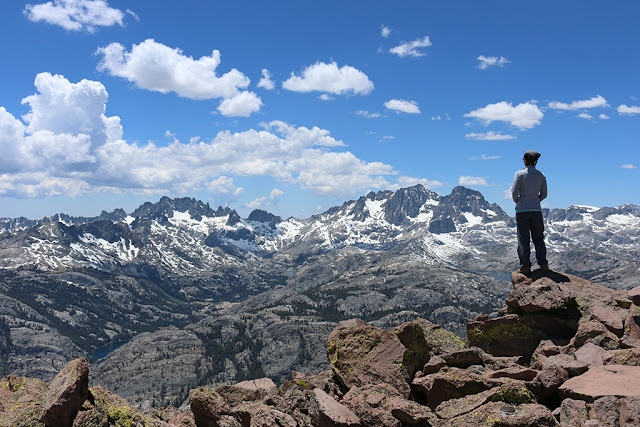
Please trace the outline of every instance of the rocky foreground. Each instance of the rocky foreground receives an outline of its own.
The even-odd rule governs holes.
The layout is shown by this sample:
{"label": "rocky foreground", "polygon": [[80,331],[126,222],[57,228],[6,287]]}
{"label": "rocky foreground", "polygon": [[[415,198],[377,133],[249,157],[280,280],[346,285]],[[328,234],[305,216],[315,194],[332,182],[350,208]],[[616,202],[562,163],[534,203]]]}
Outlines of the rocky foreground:
{"label": "rocky foreground", "polygon": [[640,426],[640,287],[627,291],[612,290],[571,275],[535,272],[527,276],[515,272],[512,276],[514,289],[496,318],[481,316],[467,324],[467,343],[437,325],[421,319],[405,323],[391,331],[378,328],[357,319],[341,322],[328,337],[327,354],[332,370],[316,374],[292,373],[292,379],[278,387],[268,377],[219,387],[215,391],[201,387],[190,391],[190,413],[171,408],[143,412],[99,385],[89,387],[89,367],[84,359],[72,360],[49,385],[39,380],[10,376],[0,381],[0,426],[347,426]]}

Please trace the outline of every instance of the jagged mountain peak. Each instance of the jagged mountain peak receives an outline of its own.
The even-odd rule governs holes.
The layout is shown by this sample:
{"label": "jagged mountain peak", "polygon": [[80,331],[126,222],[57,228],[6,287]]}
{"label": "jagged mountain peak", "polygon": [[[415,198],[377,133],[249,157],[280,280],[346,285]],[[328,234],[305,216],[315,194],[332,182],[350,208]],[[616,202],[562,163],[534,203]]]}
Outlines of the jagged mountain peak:
{"label": "jagged mountain peak", "polygon": [[274,228],[278,223],[282,222],[282,218],[268,212],[264,210],[258,209],[254,209],[256,210],[252,211],[247,219],[250,221],[254,221],[258,222],[265,223]]}
{"label": "jagged mountain peak", "polygon": [[216,216],[216,212],[207,203],[188,197],[172,199],[164,195],[157,203],[146,202],[136,209],[131,215],[136,218],[171,217],[175,211],[182,212],[188,212],[193,219],[200,220],[203,216],[212,217]]}

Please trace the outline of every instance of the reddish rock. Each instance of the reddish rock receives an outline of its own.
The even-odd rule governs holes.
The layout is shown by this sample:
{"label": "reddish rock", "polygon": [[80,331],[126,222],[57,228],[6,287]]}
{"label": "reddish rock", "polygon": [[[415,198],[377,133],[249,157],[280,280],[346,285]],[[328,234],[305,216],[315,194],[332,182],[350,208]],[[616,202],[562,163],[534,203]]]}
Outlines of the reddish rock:
{"label": "reddish rock", "polygon": [[553,364],[549,364],[544,367],[536,377],[536,381],[540,383],[542,388],[539,400],[542,402],[550,402],[552,403],[556,401],[558,397],[557,393],[560,386],[568,380],[568,373],[562,368]]}
{"label": "reddish rock", "polygon": [[640,349],[636,348],[629,349],[614,350],[606,352],[603,358],[603,364],[608,365],[619,365],[640,366]]}
{"label": "reddish rock", "polygon": [[380,426],[401,427],[401,422],[393,416],[389,408],[389,402],[391,398],[399,395],[396,389],[388,385],[384,384],[378,384],[351,388],[341,401],[341,402],[356,414],[364,425],[371,426]]}
{"label": "reddish rock", "polygon": [[440,326],[421,318],[417,319],[403,324],[394,329],[394,332],[398,337],[407,350],[405,354],[404,363],[411,377],[429,361],[431,357],[453,351],[464,349],[464,343],[454,334],[446,330]]}
{"label": "reddish rock", "polygon": [[428,405],[431,409],[435,409],[439,404],[447,400],[463,397],[471,394],[475,394],[492,388],[495,384],[479,375],[474,374],[466,370],[455,368],[449,370],[440,372],[415,379],[412,384],[416,391],[425,395]]}
{"label": "reddish rock", "polygon": [[500,387],[496,387],[476,394],[472,394],[464,397],[447,400],[439,404],[435,411],[438,417],[445,419],[451,419],[472,411],[490,401],[490,398],[495,395],[499,388]]}
{"label": "reddish rock", "polygon": [[432,356],[428,363],[424,365],[422,372],[423,375],[426,375],[438,372],[442,368],[446,366],[446,363],[442,357],[438,356]]}
{"label": "reddish rock", "polygon": [[234,385],[225,385],[218,387],[216,391],[224,398],[227,403],[233,406],[248,401],[253,401],[261,399],[266,396],[269,392],[277,392],[277,386],[270,378],[262,378],[261,379],[251,380],[241,382]]}
{"label": "reddish rock", "polygon": [[622,337],[622,341],[625,347],[640,347],[640,308],[634,304],[628,312],[624,322],[624,333]]}
{"label": "reddish rock", "polygon": [[166,423],[168,427],[196,427],[195,421],[191,412],[185,412],[170,406],[162,409],[152,409],[148,412],[159,420]]}
{"label": "reddish rock", "polygon": [[638,286],[628,291],[628,295],[629,299],[631,299],[636,306],[640,306],[640,286]]}
{"label": "reddish rock", "polygon": [[[296,427],[297,423],[292,416],[271,407],[260,402],[253,401],[249,401],[232,407],[233,419],[239,421],[241,426],[254,427],[270,427],[274,426],[289,427]],[[217,423],[222,424],[221,419]]]}
{"label": "reddish rock", "polygon": [[449,420],[446,425],[450,427],[493,426],[514,426],[523,427],[528,426],[545,427],[545,426],[554,427],[558,425],[549,409],[542,405],[536,404],[525,404],[516,406],[508,405],[502,402],[489,402],[474,410],[461,416]]}
{"label": "reddish rock", "polygon": [[529,364],[532,369],[540,370],[544,366],[548,357],[560,354],[565,353],[566,349],[566,345],[570,342],[566,340],[553,340],[549,339],[540,341],[532,356]]}
{"label": "reddish rock", "polygon": [[219,421],[223,415],[232,415],[231,409],[220,394],[204,387],[199,387],[190,391],[189,396],[191,410],[194,416],[195,421],[198,426],[217,426]]}
{"label": "reddish rock", "polygon": [[574,337],[571,341],[570,345],[576,349],[588,343],[592,343],[608,350],[616,349],[620,347],[620,341],[617,336],[612,333],[601,323],[597,321],[589,321],[580,323],[577,331]]}
{"label": "reddish rock", "polygon": [[441,357],[449,367],[455,367],[464,369],[474,365],[483,365],[483,351],[477,347],[473,347],[469,348],[443,353]]}
{"label": "reddish rock", "polygon": [[51,384],[43,405],[43,414],[41,420],[46,426],[58,426],[63,427],[72,426],[74,418],[88,397],[88,385],[89,367],[87,362],[84,358],[79,358],[71,361],[62,369],[54,379]]}
{"label": "reddish rock", "polygon": [[594,401],[590,414],[590,418],[599,420],[604,426],[614,426],[619,425],[620,413],[621,406],[618,398],[614,396],[604,396]]}
{"label": "reddish rock", "polygon": [[514,366],[512,367],[506,368],[495,371],[493,371],[486,375],[489,378],[508,378],[516,380],[529,381],[533,381],[540,371],[536,370],[522,366]]}
{"label": "reddish rock", "polygon": [[623,318],[621,312],[618,312],[603,306],[594,306],[591,311],[591,318],[605,325],[606,328],[617,336],[621,338],[623,331]]}
{"label": "reddish rock", "polygon": [[607,350],[592,343],[587,343],[578,349],[575,353],[576,360],[587,364],[591,366],[603,366],[603,357],[607,354]]}
{"label": "reddish rock", "polygon": [[[104,408],[93,407],[87,410],[79,411],[74,419],[73,423],[73,427],[109,427],[109,419],[107,410]],[[191,426],[195,427],[195,423]]]}
{"label": "reddish rock", "polygon": [[359,319],[352,319],[339,323],[329,336],[327,351],[328,359],[335,374],[347,388],[380,383],[386,383],[396,388],[402,396],[408,397],[410,392],[409,381],[409,374],[403,363],[405,359],[405,348],[394,333],[370,325]]}
{"label": "reddish rock", "polygon": [[561,404],[559,413],[559,420],[562,427],[582,427],[584,422],[588,420],[588,411],[586,402],[580,400],[568,399],[564,399]]}
{"label": "reddish rock", "polygon": [[609,395],[618,396],[640,396],[640,367],[619,365],[610,365],[599,367],[591,367],[586,373],[568,380],[560,387],[559,391],[562,396],[592,402],[598,398]]}
{"label": "reddish rock", "polygon": [[405,399],[399,396],[392,396],[386,407],[390,410],[393,417],[402,422],[403,425],[410,424],[410,425],[427,423],[425,425],[433,425],[437,422],[437,418],[431,409],[426,406],[421,405],[413,401]]}
{"label": "reddish rock", "polygon": [[555,310],[567,307],[571,302],[575,300],[575,296],[562,290],[558,284],[548,277],[543,277],[527,286],[520,286],[510,293],[506,300],[507,306],[520,309],[528,313],[540,311],[544,311]]}
{"label": "reddish rock", "polygon": [[552,356],[548,357],[544,365],[549,364],[558,366],[565,370],[568,374],[570,378],[571,377],[579,375],[587,371],[589,367],[587,363],[579,361],[573,355],[565,354],[559,354]]}
{"label": "reddish rock", "polygon": [[620,426],[625,427],[640,426],[640,396],[629,396],[621,399],[620,418]]}
{"label": "reddish rock", "polygon": [[316,388],[313,391],[315,407],[317,411],[318,420],[316,425],[319,427],[333,427],[360,426],[361,424],[359,419],[350,409],[338,402],[333,398],[321,390]]}
{"label": "reddish rock", "polygon": [[26,419],[37,425],[42,413],[42,407],[48,388],[44,381],[14,376],[11,375],[0,380],[0,405],[3,409],[0,413],[0,426],[13,426],[20,425],[20,422]]}

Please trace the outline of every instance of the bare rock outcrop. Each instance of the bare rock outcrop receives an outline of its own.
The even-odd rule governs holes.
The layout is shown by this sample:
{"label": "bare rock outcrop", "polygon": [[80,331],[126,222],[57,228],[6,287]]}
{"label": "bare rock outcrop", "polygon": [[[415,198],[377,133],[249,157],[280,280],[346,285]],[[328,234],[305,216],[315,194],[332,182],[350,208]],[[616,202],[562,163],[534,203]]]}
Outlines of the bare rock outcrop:
{"label": "bare rock outcrop", "polygon": [[89,366],[85,359],[81,358],[70,361],[54,379],[51,384],[43,405],[43,414],[41,420],[46,426],[58,426],[62,427],[71,426],[75,417],[88,397],[89,391]]}

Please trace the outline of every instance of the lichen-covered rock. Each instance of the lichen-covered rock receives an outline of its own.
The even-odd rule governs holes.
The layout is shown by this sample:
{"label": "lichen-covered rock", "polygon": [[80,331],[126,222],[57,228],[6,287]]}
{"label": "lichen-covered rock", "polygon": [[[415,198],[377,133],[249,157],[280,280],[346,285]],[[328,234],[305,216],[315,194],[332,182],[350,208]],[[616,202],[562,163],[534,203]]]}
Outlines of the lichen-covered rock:
{"label": "lichen-covered rock", "polygon": [[612,350],[605,353],[602,360],[604,365],[619,365],[640,366],[640,348],[629,348],[631,349]]}
{"label": "lichen-covered rock", "polygon": [[509,314],[504,316],[480,322],[474,321],[467,323],[467,341],[470,346],[476,346],[493,355],[498,356],[522,356],[530,358],[540,342],[544,337],[544,333],[538,328],[526,321],[516,314]]}
{"label": "lichen-covered rock", "polygon": [[621,425],[626,426],[631,426],[640,425],[640,396],[630,396],[621,399],[620,417],[620,421]]}
{"label": "lichen-covered rock", "polygon": [[433,410],[441,403],[448,400],[478,393],[492,388],[496,383],[486,379],[479,375],[471,373],[467,370],[456,368],[452,368],[448,370],[443,370],[437,373],[414,379],[412,385],[415,391],[422,394],[426,397],[427,405]]}
{"label": "lichen-covered rock", "polygon": [[395,418],[388,408],[388,403],[391,397],[398,395],[397,390],[389,385],[383,384],[378,384],[359,387],[353,387],[344,397],[341,402],[355,413],[364,425],[371,426],[378,426],[401,427],[401,422]]}
{"label": "lichen-covered rock", "polygon": [[614,396],[604,396],[594,401],[590,413],[590,418],[599,420],[604,426],[615,426],[619,424],[621,404],[618,398]]}
{"label": "lichen-covered rock", "polygon": [[167,427],[196,427],[195,421],[193,415],[189,410],[189,412],[185,412],[171,406],[165,408],[159,409],[152,409],[149,411],[151,415],[160,420],[167,423]]}
{"label": "lichen-covered rock", "polygon": [[404,366],[405,355],[406,349],[394,333],[370,325],[359,319],[351,319],[340,323],[329,336],[327,350],[328,359],[335,374],[347,388],[371,384],[382,383],[389,384],[397,389],[401,395],[408,397],[410,392],[408,371]]}
{"label": "lichen-covered rock", "polygon": [[0,405],[3,409],[0,413],[0,426],[45,426],[40,421],[43,411],[43,405],[45,396],[48,390],[47,384],[40,380],[18,377],[11,375],[0,380]]}
{"label": "lichen-covered rock", "polygon": [[62,369],[54,379],[51,384],[43,405],[43,414],[41,420],[46,426],[54,426],[67,427],[71,426],[76,415],[82,406],[88,396],[88,385],[89,367],[87,362],[84,358],[80,358],[71,361]]}
{"label": "lichen-covered rock", "polygon": [[588,343],[592,343],[608,350],[618,349],[620,346],[620,341],[618,337],[607,329],[603,324],[597,321],[581,322],[575,334],[570,343],[570,347],[578,348]]}
{"label": "lichen-covered rock", "polygon": [[584,422],[588,420],[588,411],[586,402],[580,400],[568,399],[564,399],[559,408],[559,420],[562,427],[582,427]]}
{"label": "lichen-covered rock", "polygon": [[84,408],[77,414],[73,422],[73,427],[109,427],[109,419],[108,414],[105,408],[100,408],[90,405],[90,407]]}
{"label": "lichen-covered rock", "polygon": [[144,413],[128,404],[125,399],[108,391],[100,386],[96,386],[89,389],[90,396],[93,400],[95,407],[107,413],[110,424],[117,426],[156,427],[162,426],[163,422],[152,416]]}
{"label": "lichen-covered rock", "polygon": [[191,410],[194,416],[195,421],[198,426],[216,426],[222,415],[232,415],[231,409],[220,394],[204,387],[199,387],[190,391],[189,396]]}
{"label": "lichen-covered rock", "polygon": [[537,404],[525,404],[517,406],[510,405],[500,402],[489,402],[468,413],[452,419],[448,421],[446,425],[450,427],[488,426],[539,427],[556,427],[557,423],[549,409],[543,405]]}
{"label": "lichen-covered rock", "polygon": [[446,330],[440,326],[418,317],[416,320],[402,324],[393,330],[407,350],[405,354],[404,363],[411,377],[428,362],[431,357],[448,352],[464,349],[464,343],[454,334]]}

